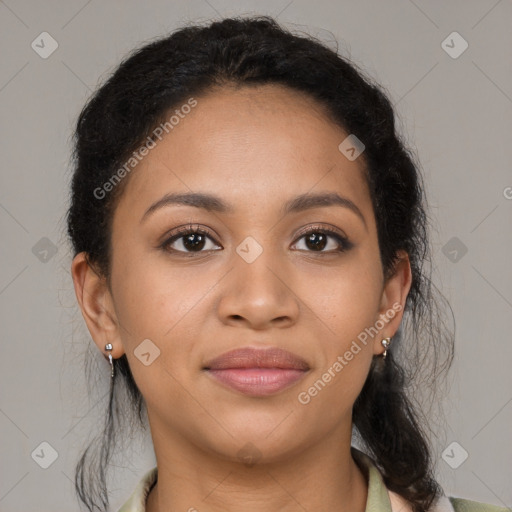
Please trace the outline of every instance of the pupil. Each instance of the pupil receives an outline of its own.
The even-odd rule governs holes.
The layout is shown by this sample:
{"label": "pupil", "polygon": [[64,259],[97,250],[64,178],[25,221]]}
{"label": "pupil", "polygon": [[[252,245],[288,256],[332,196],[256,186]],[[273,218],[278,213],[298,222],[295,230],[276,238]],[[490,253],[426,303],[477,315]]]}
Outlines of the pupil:
{"label": "pupil", "polygon": [[[203,248],[205,240],[203,235],[199,233],[193,233],[186,236],[183,243],[186,248],[193,251],[196,250],[200,250]],[[196,238],[194,242],[194,237]]]}
{"label": "pupil", "polygon": [[[314,250],[322,250],[326,245],[326,237],[324,234],[320,233],[311,233],[306,239],[306,245]],[[309,243],[313,244],[310,247]]]}

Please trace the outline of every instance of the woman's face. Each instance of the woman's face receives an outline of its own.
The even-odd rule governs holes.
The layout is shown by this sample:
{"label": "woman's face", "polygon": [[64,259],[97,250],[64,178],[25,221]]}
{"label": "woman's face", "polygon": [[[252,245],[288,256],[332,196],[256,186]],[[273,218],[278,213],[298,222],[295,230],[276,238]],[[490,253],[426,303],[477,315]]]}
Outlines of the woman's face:
{"label": "woman's face", "polygon": [[[142,160],[132,173],[113,217],[111,292],[104,303],[114,323],[103,331],[88,320],[89,327],[103,354],[106,340],[114,344],[113,357],[126,354],[136,382],[146,402],[153,436],[185,440],[204,450],[234,460],[248,442],[259,458],[277,460],[333,436],[344,439],[350,433],[351,409],[365,381],[373,355],[383,353],[381,340],[396,333],[409,284],[408,264],[385,284],[379,253],[375,219],[363,169],[363,156],[351,161],[337,148],[349,134],[326,118],[315,101],[282,86],[265,86],[222,89],[194,99],[198,102]],[[283,348],[306,362],[308,370],[232,370],[223,374],[235,387],[225,383],[222,372],[207,371],[208,362],[227,352],[244,348]],[[169,203],[147,210],[168,194],[199,194],[212,198],[200,204]],[[241,380],[267,378],[274,383],[267,385],[235,384]],[[186,235],[189,223],[207,234]],[[312,200],[323,196],[336,200]],[[310,227],[313,235],[303,234]]]}

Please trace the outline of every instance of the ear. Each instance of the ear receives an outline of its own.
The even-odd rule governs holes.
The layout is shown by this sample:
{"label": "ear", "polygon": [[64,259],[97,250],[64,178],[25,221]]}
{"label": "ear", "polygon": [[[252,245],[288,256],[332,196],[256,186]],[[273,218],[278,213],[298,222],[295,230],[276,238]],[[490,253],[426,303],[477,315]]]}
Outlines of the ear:
{"label": "ear", "polygon": [[[81,251],[72,261],[71,270],[76,296],[89,331],[96,345],[107,359],[110,352],[115,360],[123,355],[124,351],[120,336],[119,327],[115,313],[111,294],[105,278],[100,276],[88,263],[85,257],[86,253]],[[113,346],[112,352],[105,350],[105,345],[110,342]]]}
{"label": "ear", "polygon": [[384,348],[381,343],[382,339],[394,336],[400,325],[403,315],[406,299],[410,289],[412,281],[412,274],[408,254],[404,251],[399,251],[397,257],[393,274],[384,283],[379,311],[379,316],[380,324],[384,324],[374,341],[374,354],[383,354]]}

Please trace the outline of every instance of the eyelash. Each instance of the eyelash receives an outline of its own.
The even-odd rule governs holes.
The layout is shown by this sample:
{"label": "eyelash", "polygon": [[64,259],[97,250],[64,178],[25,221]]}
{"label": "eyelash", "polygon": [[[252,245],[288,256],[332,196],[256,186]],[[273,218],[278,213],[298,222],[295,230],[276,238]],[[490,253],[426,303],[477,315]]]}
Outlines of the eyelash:
{"label": "eyelash", "polygon": [[[195,225],[190,224],[176,229],[175,233],[164,241],[159,247],[167,252],[172,252],[189,257],[194,255],[203,253],[209,251],[183,251],[168,248],[170,244],[188,235],[195,234],[200,234],[208,237],[217,245],[218,245],[210,231]],[[319,233],[327,235],[335,239],[339,246],[338,249],[327,251],[305,251],[322,255],[347,252],[354,245],[344,236],[330,228],[318,225],[308,227],[300,231],[294,244],[306,236],[312,233]]]}

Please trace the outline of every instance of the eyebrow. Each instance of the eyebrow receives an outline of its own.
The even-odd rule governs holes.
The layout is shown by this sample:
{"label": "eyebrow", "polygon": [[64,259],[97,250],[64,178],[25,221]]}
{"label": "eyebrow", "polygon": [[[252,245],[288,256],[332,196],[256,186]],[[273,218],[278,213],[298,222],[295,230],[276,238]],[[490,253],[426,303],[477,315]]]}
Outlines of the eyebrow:
{"label": "eyebrow", "polygon": [[[227,213],[234,213],[234,208],[215,195],[204,193],[194,192],[196,193],[168,193],[149,207],[143,215],[140,221],[141,223],[151,214],[157,210],[167,206],[184,205],[203,209],[210,212]],[[362,213],[353,201],[338,194],[333,192],[317,193],[313,194],[309,193],[302,194],[285,202],[281,209],[283,216],[292,213],[296,213],[310,209],[322,207],[335,206],[343,207],[349,209],[359,217],[367,229],[366,220]]]}
{"label": "eyebrow", "polygon": [[307,194],[302,194],[288,201],[283,205],[282,210],[284,215],[291,213],[299,212],[310,209],[322,207],[334,206],[338,206],[347,208],[357,215],[362,221],[366,229],[367,227],[366,220],[362,213],[353,201],[338,194],[333,192],[327,193]]}

